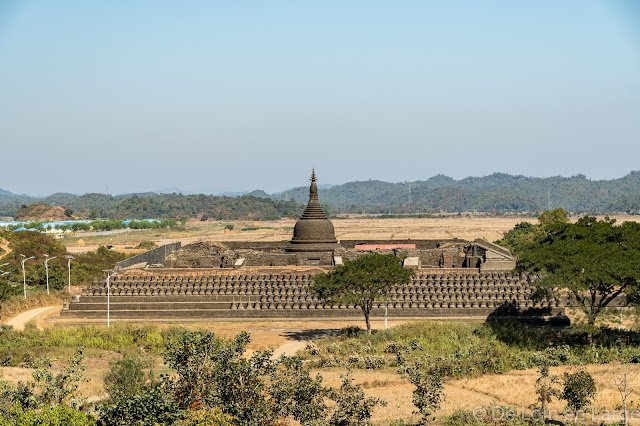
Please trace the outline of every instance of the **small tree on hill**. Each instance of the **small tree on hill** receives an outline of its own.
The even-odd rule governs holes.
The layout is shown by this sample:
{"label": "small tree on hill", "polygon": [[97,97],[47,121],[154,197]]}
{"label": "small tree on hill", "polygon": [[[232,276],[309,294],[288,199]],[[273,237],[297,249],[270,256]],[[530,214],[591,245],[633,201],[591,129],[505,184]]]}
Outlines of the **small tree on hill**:
{"label": "small tree on hill", "polygon": [[360,307],[365,317],[367,332],[371,334],[370,315],[374,302],[385,298],[394,286],[407,285],[415,271],[411,269],[407,269],[402,266],[402,260],[394,255],[383,255],[374,253],[351,261],[345,261],[345,265],[336,267],[334,271],[328,273],[316,275],[310,290],[328,303],[334,305],[352,305]]}

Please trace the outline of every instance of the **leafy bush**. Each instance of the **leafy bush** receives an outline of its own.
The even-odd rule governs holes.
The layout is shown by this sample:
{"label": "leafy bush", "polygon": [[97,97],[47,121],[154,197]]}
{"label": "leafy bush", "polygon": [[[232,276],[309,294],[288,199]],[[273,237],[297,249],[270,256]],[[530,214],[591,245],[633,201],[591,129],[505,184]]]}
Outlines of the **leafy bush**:
{"label": "leafy bush", "polygon": [[55,374],[50,370],[45,368],[34,370],[33,377],[35,380],[35,387],[40,390],[37,397],[41,404],[57,404],[70,403],[74,408],[81,406],[83,401],[78,389],[80,382],[87,381],[84,377],[84,371],[87,366],[80,363],[84,360],[83,348],[79,347],[73,357],[68,360],[68,364],[59,374]]}
{"label": "leafy bush", "polygon": [[418,409],[418,413],[422,416],[423,422],[427,423],[436,419],[434,413],[439,409],[443,398],[444,378],[441,371],[433,365],[425,366],[415,363],[403,365],[398,372],[407,376],[412,384],[416,387],[413,392],[413,403]]}
{"label": "leafy bush", "polygon": [[231,426],[233,419],[232,417],[224,413],[218,408],[210,409],[203,408],[196,410],[188,410],[184,418],[174,423],[177,426]]}
{"label": "leafy bush", "polygon": [[124,398],[119,398],[110,400],[98,407],[98,412],[100,416],[99,425],[110,425],[126,426],[134,424],[145,424],[173,425],[184,417],[184,413],[180,408],[175,400],[159,385],[145,387],[140,393]]}
{"label": "leafy bush", "polygon": [[42,406],[37,409],[23,409],[18,403],[6,412],[4,417],[0,417],[0,426],[20,425],[29,426],[92,426],[96,425],[96,421],[92,416],[73,409],[65,405],[46,405]]}
{"label": "leafy bush", "polygon": [[311,342],[309,342],[305,347],[305,349],[309,354],[314,355],[319,355],[320,353],[320,349],[315,343]]}
{"label": "leafy bush", "polygon": [[384,356],[378,355],[366,355],[364,358],[364,368],[369,369],[378,369],[383,367],[387,362]]}
{"label": "leafy bush", "polygon": [[585,408],[592,402],[596,392],[596,386],[593,378],[588,372],[581,370],[574,373],[564,373],[564,378],[563,382],[564,386],[562,391],[561,398],[567,402],[567,407],[572,411],[576,412]]}
{"label": "leafy bush", "polygon": [[144,388],[147,379],[143,371],[143,364],[138,357],[126,357],[114,364],[104,378],[104,388],[111,398],[115,399],[128,397],[140,393]]}
{"label": "leafy bush", "polygon": [[340,388],[336,390],[334,389],[330,390],[329,395],[337,404],[334,412],[330,419],[330,424],[335,425],[359,425],[364,423],[371,418],[374,408],[379,405],[387,405],[384,401],[371,397],[366,397],[364,392],[359,385],[354,385],[353,380],[348,374],[342,377],[342,384]]}
{"label": "leafy bush", "polygon": [[406,345],[400,342],[393,341],[388,343],[387,343],[384,348],[384,352],[386,353],[390,353],[397,354],[402,351],[406,351],[407,349]]}

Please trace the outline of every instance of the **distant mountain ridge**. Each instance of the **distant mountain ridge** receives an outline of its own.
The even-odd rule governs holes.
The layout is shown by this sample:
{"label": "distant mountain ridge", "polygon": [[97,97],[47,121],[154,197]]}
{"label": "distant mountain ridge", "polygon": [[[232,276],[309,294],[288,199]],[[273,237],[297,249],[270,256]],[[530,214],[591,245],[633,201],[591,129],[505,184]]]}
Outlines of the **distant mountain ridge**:
{"label": "distant mountain ridge", "polygon": [[[408,214],[412,213],[471,212],[497,213],[502,212],[539,212],[549,208],[561,207],[570,212],[590,214],[624,212],[640,215],[640,171],[634,171],[620,178],[608,180],[591,180],[582,175],[567,177],[558,176],[542,178],[496,173],[480,177],[469,177],[458,180],[442,175],[437,175],[423,181],[392,183],[376,180],[350,182],[339,185],[319,185],[319,198],[329,213]],[[0,192],[0,216],[13,216],[21,206],[38,202],[64,206],[78,213],[97,211],[101,217],[124,218],[198,216],[206,213],[208,217],[224,219],[294,216],[308,201],[309,187],[305,185],[270,195],[261,189],[246,193],[226,193],[222,195],[189,195],[182,193],[158,194],[151,192],[113,196],[95,193],[81,195],[57,193],[44,197],[33,197],[12,194],[8,191]]]}
{"label": "distant mountain ridge", "polygon": [[[333,207],[336,212],[352,213],[429,213],[452,212],[529,212],[542,211],[549,207],[560,207],[575,213],[640,212],[640,171],[634,171],[620,178],[608,180],[591,180],[582,175],[567,177],[558,176],[542,178],[496,173],[481,177],[469,177],[458,180],[439,174],[423,181],[391,183],[375,180],[350,182],[325,189],[318,189],[321,202]],[[308,186],[303,186],[268,196],[273,199],[306,202],[308,195]]]}

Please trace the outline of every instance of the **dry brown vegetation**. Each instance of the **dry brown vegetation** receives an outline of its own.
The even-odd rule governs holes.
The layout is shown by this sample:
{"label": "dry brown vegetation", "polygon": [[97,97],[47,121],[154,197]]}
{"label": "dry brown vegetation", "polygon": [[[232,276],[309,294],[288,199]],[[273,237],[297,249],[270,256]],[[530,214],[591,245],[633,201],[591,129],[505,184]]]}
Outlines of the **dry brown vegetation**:
{"label": "dry brown vegetation", "polygon": [[[468,216],[454,216],[438,218],[374,219],[368,218],[353,217],[333,220],[337,239],[439,239],[458,238],[468,240],[483,238],[493,241],[502,237],[503,233],[513,228],[515,224],[524,221],[535,223],[538,219],[521,217]],[[180,241],[184,244],[202,240],[219,241],[289,241],[292,236],[296,220],[256,221],[204,221],[190,220],[185,226],[174,229],[160,230],[156,229],[133,231],[108,235],[81,237],[86,245],[78,246],[78,238],[66,238],[61,241],[72,252],[94,251],[99,245],[112,244],[116,250],[124,250],[128,247],[134,247],[144,241],[152,241],[159,245]],[[619,221],[640,221],[640,217],[627,215],[613,216]],[[225,225],[233,225],[234,231],[225,229]],[[241,231],[247,228],[260,228],[255,230]]]}
{"label": "dry brown vegetation", "polygon": [[21,209],[20,208],[16,214],[16,219],[24,221],[46,221],[69,220],[73,218],[65,207],[59,206],[54,206],[44,203],[35,203]]}
{"label": "dry brown vegetation", "polygon": [[[539,373],[534,368],[497,375],[493,374],[470,378],[450,379],[445,384],[445,400],[438,413],[439,417],[447,416],[460,409],[472,410],[477,407],[494,405],[512,407],[529,412],[529,406],[535,402],[534,385]],[[231,337],[246,329],[252,337],[249,354],[253,351],[279,347],[300,338],[305,332],[332,331],[350,325],[354,322],[331,322],[326,324],[310,321],[254,321],[250,322],[222,322],[185,324],[188,329],[204,328],[226,337]],[[380,370],[353,370],[351,374],[357,384],[361,384],[367,395],[381,398],[387,402],[387,406],[375,408],[373,421],[378,424],[389,424],[392,420],[401,419],[417,422],[420,418],[413,414],[412,393],[414,387],[391,366]],[[104,397],[102,379],[109,369],[110,364],[121,358],[121,354],[111,351],[87,350],[85,363],[87,367],[86,375],[91,381],[81,384],[82,394],[94,402]],[[597,409],[615,410],[620,403],[620,397],[615,387],[612,376],[616,369],[615,364],[601,365],[586,365],[586,370],[594,377],[598,391],[593,406]],[[348,372],[343,368],[322,368],[313,371],[323,376],[325,385],[336,387],[340,386],[340,376]],[[16,367],[1,367],[3,379],[13,382],[29,379],[33,370]],[[551,367],[551,374],[560,375],[567,371],[573,371],[574,366]],[[563,411],[564,406],[562,402],[556,400],[550,406],[551,410]],[[632,365],[632,370],[636,381],[640,380],[640,365]],[[166,373],[159,357],[155,369],[156,373]],[[634,391],[629,399],[638,402],[639,391]],[[60,354],[54,368],[60,365],[66,354]],[[375,322],[374,327],[383,328],[383,322]],[[405,321],[393,321],[390,326],[397,325]],[[66,356],[71,356],[72,349],[68,348]],[[640,381],[633,386],[640,389]]]}

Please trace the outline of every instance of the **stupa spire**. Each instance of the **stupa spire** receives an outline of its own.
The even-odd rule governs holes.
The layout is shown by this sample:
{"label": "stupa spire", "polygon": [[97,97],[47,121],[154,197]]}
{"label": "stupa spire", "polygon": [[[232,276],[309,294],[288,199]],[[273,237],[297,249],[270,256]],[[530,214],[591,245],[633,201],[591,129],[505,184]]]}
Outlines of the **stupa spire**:
{"label": "stupa spire", "polygon": [[312,169],[310,189],[309,196],[309,200],[306,208],[301,218],[302,219],[327,219],[326,215],[319,203],[317,186],[316,182],[317,180],[314,169]]}
{"label": "stupa spire", "polygon": [[310,189],[309,190],[309,200],[306,208],[294,228],[294,234],[288,251],[307,252],[314,252],[331,251],[335,249],[337,242],[333,225],[327,217],[320,204],[318,198],[317,180],[314,169],[312,169]]}

